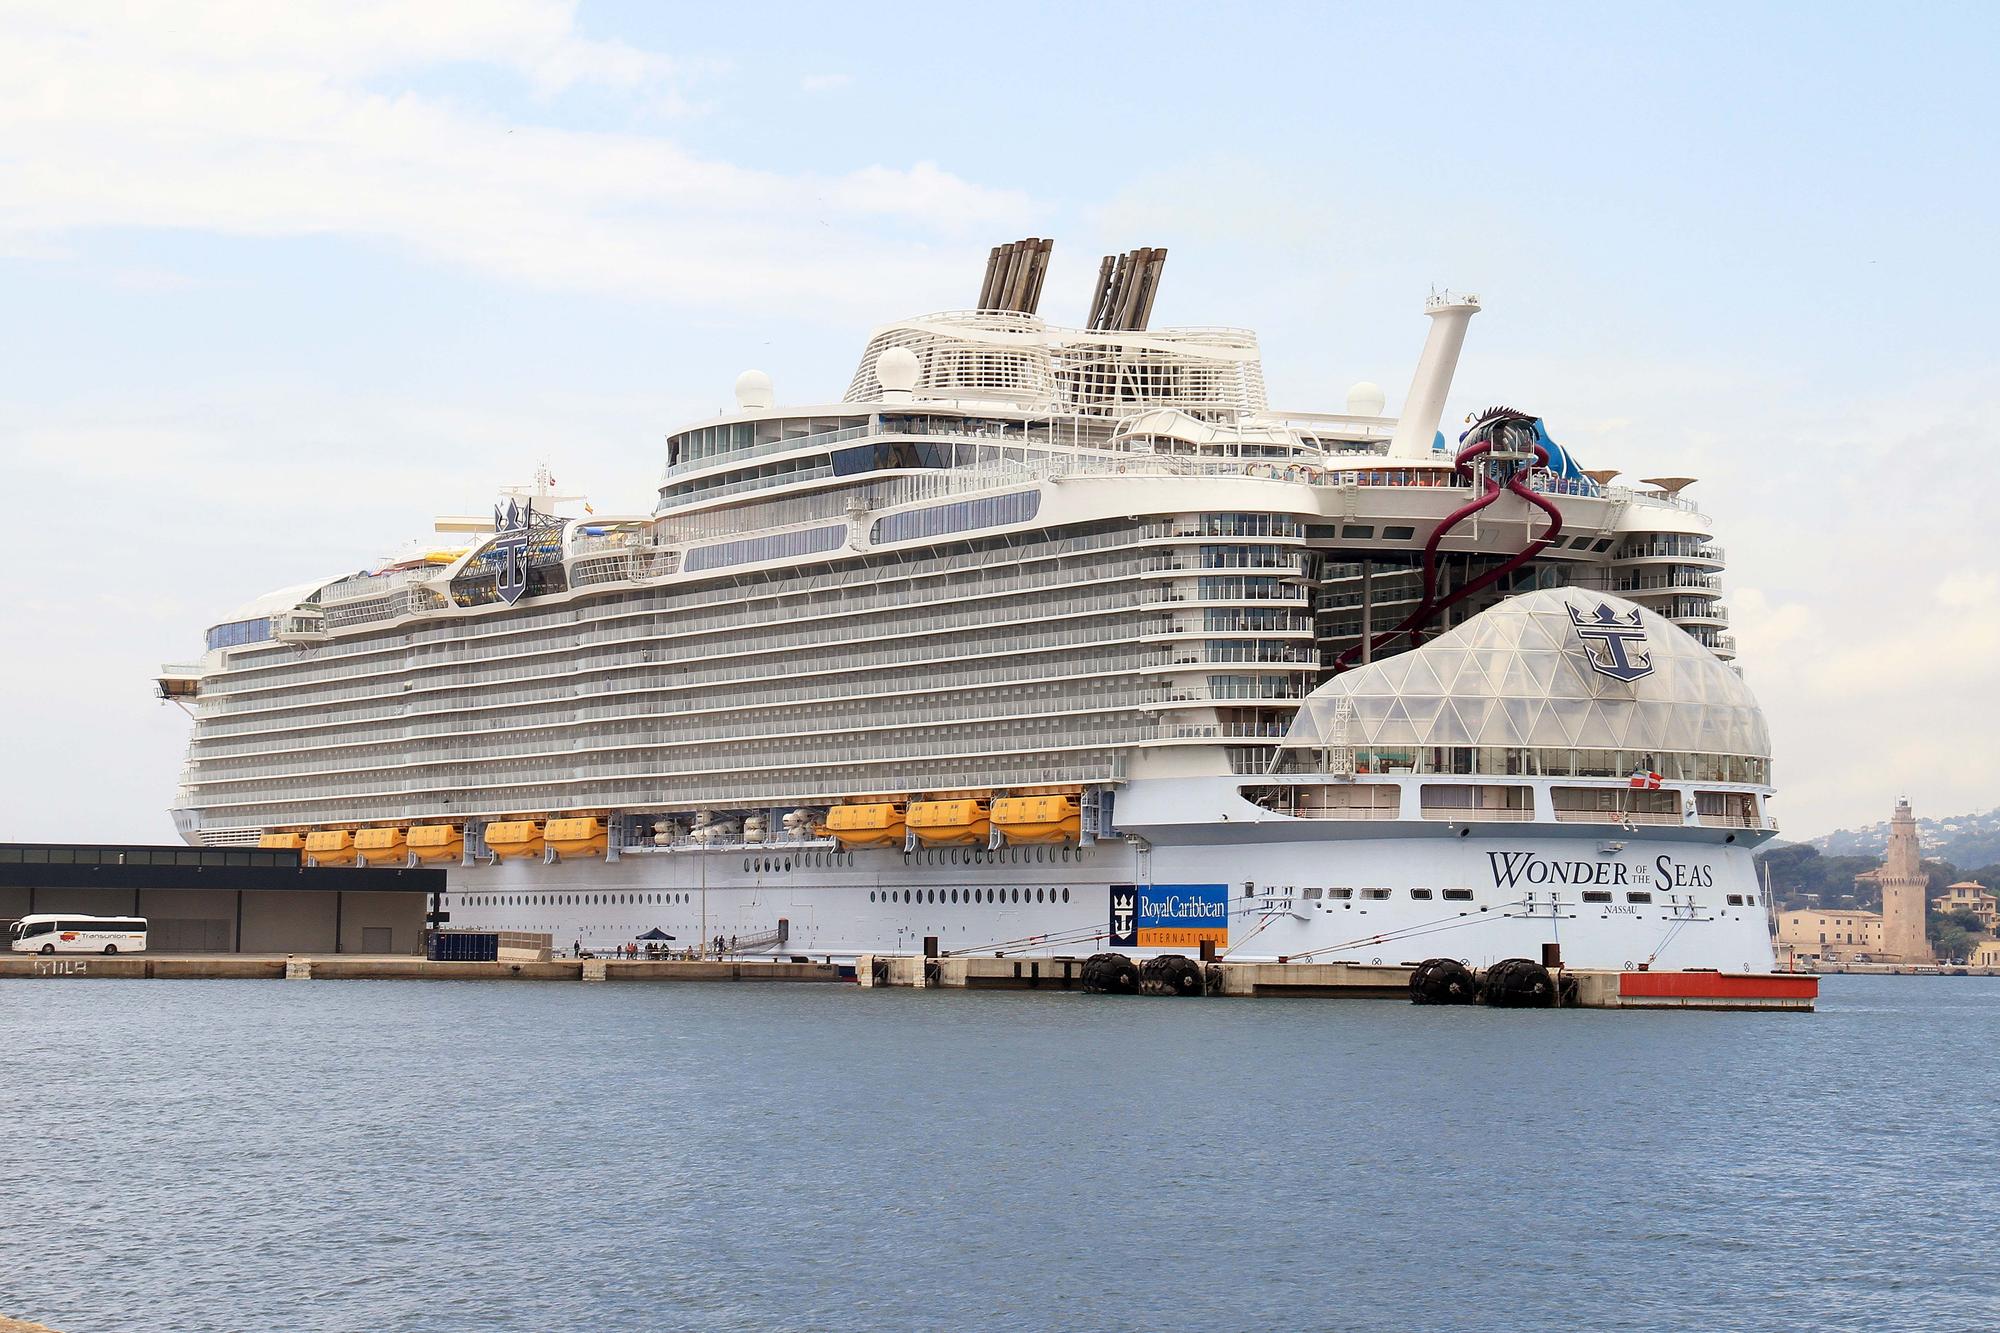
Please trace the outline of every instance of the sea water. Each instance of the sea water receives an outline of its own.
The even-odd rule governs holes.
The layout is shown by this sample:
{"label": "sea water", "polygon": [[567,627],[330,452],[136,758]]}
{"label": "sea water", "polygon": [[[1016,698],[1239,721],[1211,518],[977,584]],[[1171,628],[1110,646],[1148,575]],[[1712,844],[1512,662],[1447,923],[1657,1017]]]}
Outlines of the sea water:
{"label": "sea water", "polygon": [[2000,1322],[2000,978],[1831,977],[1816,1014],[1483,1011],[1352,1000],[1178,1000],[1057,993],[909,992],[815,985],[21,980],[0,983],[0,1311],[64,1330],[435,1330],[864,1328],[1321,1329],[1989,1328]]}

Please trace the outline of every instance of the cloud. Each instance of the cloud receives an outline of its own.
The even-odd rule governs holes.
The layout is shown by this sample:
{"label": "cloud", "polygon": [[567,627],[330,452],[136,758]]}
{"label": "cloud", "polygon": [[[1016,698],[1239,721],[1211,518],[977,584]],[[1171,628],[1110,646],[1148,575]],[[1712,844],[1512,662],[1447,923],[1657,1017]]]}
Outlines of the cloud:
{"label": "cloud", "polygon": [[963,283],[968,234],[1013,226],[1035,210],[1024,193],[967,182],[931,164],[866,163],[846,172],[786,174],[700,156],[657,134],[555,127],[410,87],[414,73],[473,64],[515,75],[536,96],[584,86],[628,93],[642,106],[684,105],[683,83],[713,70],[577,34],[571,6],[530,0],[499,4],[354,5],[310,2],[274,7],[209,0],[194,5],[103,9],[36,3],[11,11],[0,34],[0,153],[9,163],[10,187],[0,195],[0,253],[30,251],[87,228],[169,228],[241,236],[355,237],[530,286],[623,295],[734,311],[808,308],[869,314],[883,286],[919,292]]}
{"label": "cloud", "polygon": [[[697,415],[702,406],[658,397],[553,397],[533,383],[475,402],[354,394],[337,385],[291,385],[188,394],[177,400],[89,402],[64,407],[0,400],[0,450],[17,491],[52,498],[17,515],[21,594],[0,605],[0,638],[38,649],[0,654],[0,692],[38,703],[10,733],[11,772],[34,776],[7,784],[0,805],[0,839],[174,840],[166,813],[186,750],[187,719],[152,699],[149,682],[161,661],[189,661],[200,655],[202,631],[263,592],[368,566],[429,531],[433,514],[485,512],[497,481],[526,481],[544,458],[567,487],[590,493],[599,516],[649,511],[659,466],[657,421]],[[550,441],[583,441],[562,452],[550,453]]]}
{"label": "cloud", "polygon": [[815,94],[843,91],[853,84],[852,76],[844,73],[819,73],[803,76],[800,81],[800,89],[806,93]]}

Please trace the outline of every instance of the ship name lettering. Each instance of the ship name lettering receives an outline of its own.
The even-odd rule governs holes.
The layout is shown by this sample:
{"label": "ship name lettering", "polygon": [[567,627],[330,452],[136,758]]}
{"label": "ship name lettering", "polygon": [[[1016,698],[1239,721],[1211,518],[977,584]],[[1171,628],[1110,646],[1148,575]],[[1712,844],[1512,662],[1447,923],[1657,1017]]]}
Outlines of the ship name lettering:
{"label": "ship name lettering", "polygon": [[1509,888],[1522,883],[1534,885],[1624,885],[1631,881],[1631,868],[1621,862],[1551,859],[1532,852],[1487,852],[1495,884],[1499,888]]}
{"label": "ship name lettering", "polygon": [[1655,864],[1660,880],[1676,888],[1713,888],[1714,880],[1712,868],[1705,865],[1692,865],[1675,862],[1668,856],[1663,854],[1657,858]]}

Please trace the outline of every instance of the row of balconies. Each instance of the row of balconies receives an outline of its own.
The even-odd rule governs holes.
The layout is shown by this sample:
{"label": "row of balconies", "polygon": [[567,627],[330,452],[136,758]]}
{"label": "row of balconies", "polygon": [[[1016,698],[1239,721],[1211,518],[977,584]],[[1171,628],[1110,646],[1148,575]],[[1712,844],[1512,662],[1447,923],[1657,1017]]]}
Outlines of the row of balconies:
{"label": "row of balconies", "polygon": [[[539,646],[495,644],[489,650],[458,653],[452,660],[467,661],[572,651],[578,644],[606,641],[634,641],[659,637],[658,624],[665,621],[669,635],[688,635],[914,605],[956,605],[971,597],[1011,593],[1043,587],[1097,586],[1138,572],[1138,559],[1078,566],[1074,557],[1109,544],[1082,538],[1058,551],[1052,543],[1046,558],[1065,558],[1065,565],[1053,571],[1061,577],[1017,578],[943,587],[933,599],[911,603],[907,595],[869,593],[835,603],[823,595],[834,586],[812,578],[773,594],[784,610],[775,618],[769,605],[698,618],[684,615],[685,608],[656,592],[645,607],[625,607],[612,614],[583,618],[561,613],[515,616],[487,624],[495,633],[401,636],[361,655],[394,654],[390,660],[329,670],[322,652],[305,668],[294,663],[219,676],[213,693],[232,694],[315,681],[404,672],[410,663],[409,654],[431,648],[445,649],[473,640],[546,630],[553,641]],[[1034,552],[1017,549],[974,562],[973,567],[1041,562]],[[642,628],[580,630],[579,625],[634,620],[651,621]],[[698,604],[739,606],[745,598],[740,588],[728,594],[704,599]],[[837,586],[878,588],[886,573],[877,569],[872,580],[842,580]],[[970,569],[940,565],[924,577],[964,576]]]}
{"label": "row of balconies", "polygon": [[248,801],[218,783],[202,793],[201,808],[221,803],[243,808],[351,797],[384,797],[435,794],[454,796],[483,780],[496,785],[542,789],[608,778],[660,781],[768,768],[811,769],[856,762],[989,758],[1123,746],[1150,739],[1157,725],[1148,715],[1136,713],[1121,726],[1086,729],[1049,727],[1046,735],[1003,736],[973,732],[934,731],[922,742],[885,742],[859,747],[840,741],[827,745],[822,758],[801,750],[795,738],[787,737],[738,744],[739,753],[719,752],[716,743],[708,741],[706,754],[677,759],[671,769],[662,768],[657,757],[639,761],[537,767],[548,776],[527,781],[513,775],[428,772],[414,764],[400,780],[302,782],[256,779],[244,783],[245,789],[267,799]]}
{"label": "row of balconies", "polygon": [[[758,575],[723,586],[647,589],[628,598],[571,605],[565,601],[550,609],[446,617],[432,625],[400,628],[392,633],[336,640],[320,647],[313,658],[321,668],[332,659],[402,652],[407,648],[441,647],[470,640],[509,637],[542,630],[667,615],[678,619],[686,610],[706,606],[739,606],[747,602],[792,603],[824,599],[822,594],[852,587],[872,588],[887,580],[908,581],[961,574],[995,565],[1028,565],[1050,560],[1072,561],[1080,554],[1168,539],[1175,534],[1167,523],[1142,523],[1105,532],[1057,537],[1016,546],[937,557],[913,552],[884,554],[868,567],[815,569],[769,579],[760,592]],[[231,680],[263,676],[288,682],[298,677],[297,661],[289,656],[226,673]],[[770,618],[767,610],[741,612],[742,623],[754,624]]]}
{"label": "row of balconies", "polygon": [[[706,726],[689,726],[679,718],[671,736],[591,736],[585,727],[571,725],[568,735],[539,728],[525,738],[425,746],[419,754],[406,747],[381,746],[387,752],[369,760],[348,748],[287,761],[256,759],[203,759],[191,768],[183,781],[200,786],[269,779],[305,773],[326,774],[381,772],[450,763],[484,763],[504,759],[562,760],[585,754],[667,750],[719,743],[759,743],[771,737],[772,727],[756,725],[758,718],[737,718]],[[809,744],[817,740],[915,728],[983,722],[1033,722],[1062,717],[1085,717],[1126,712],[1170,699],[1166,685],[1131,687],[1114,698],[1079,701],[1074,707],[1034,708],[1051,700],[1014,700],[991,698],[974,703],[945,703],[897,710],[892,720],[860,709],[837,709],[817,716],[792,712],[785,717],[783,736],[790,743]]]}
{"label": "row of balconies", "polygon": [[669,805],[784,804],[817,802],[894,790],[943,790],[1115,782],[1125,776],[1121,754],[1089,751],[1063,756],[1027,756],[1013,763],[954,762],[884,769],[862,765],[816,771],[809,786],[789,769],[771,769],[737,781],[704,780],[698,783],[573,784],[564,788],[510,787],[466,790],[416,799],[393,797],[369,801],[318,802],[285,808],[260,805],[207,805],[199,811],[203,829],[250,828],[449,817],[487,817],[551,810],[648,809]]}
{"label": "row of balconies", "polygon": [[[669,707],[673,697],[700,686],[679,684],[644,691],[652,697],[625,704],[583,704],[578,692],[566,684],[554,689],[517,692],[518,697],[479,696],[475,707],[452,701],[433,708],[413,709],[407,703],[331,713],[317,712],[289,726],[261,727],[250,741],[211,747],[202,740],[215,732],[205,722],[197,734],[198,758],[218,757],[259,752],[288,752],[302,732],[349,727],[353,721],[388,716],[404,719],[434,718],[435,723],[343,732],[343,741],[455,734],[487,734],[494,727],[489,711],[518,705],[559,704],[566,721],[593,721],[641,715],[682,716],[724,709],[865,698],[895,698],[1011,684],[1094,679],[1132,671],[1159,662],[1162,650],[1156,647],[1137,651],[1075,654],[1059,662],[984,667],[941,676],[927,668],[905,669],[900,677],[874,669],[849,681],[830,680],[782,689],[737,690],[699,701],[698,707]],[[743,677],[742,681],[795,679],[798,673],[787,670],[760,677]],[[518,725],[510,714],[507,725]]]}
{"label": "row of balconies", "polygon": [[[1125,593],[1110,596],[1070,598],[1053,604],[1026,603],[1017,600],[982,609],[968,609],[910,620],[885,620],[878,625],[840,626],[850,631],[841,635],[830,630],[725,638],[715,645],[727,652],[674,651],[649,645],[633,652],[589,654],[562,659],[562,676],[605,672],[627,667],[740,658],[810,649],[816,653],[846,645],[949,634],[960,637],[975,629],[1143,611],[1166,600],[1162,595]],[[511,668],[471,672],[442,670],[442,666],[416,667],[414,678],[384,677],[397,693],[489,685],[549,674],[545,662]],[[279,696],[278,707],[294,707],[372,696],[389,690],[367,689],[290,690]],[[219,714],[237,711],[236,702],[257,703],[258,694],[205,701]],[[852,633],[855,628],[866,628],[869,633]]]}

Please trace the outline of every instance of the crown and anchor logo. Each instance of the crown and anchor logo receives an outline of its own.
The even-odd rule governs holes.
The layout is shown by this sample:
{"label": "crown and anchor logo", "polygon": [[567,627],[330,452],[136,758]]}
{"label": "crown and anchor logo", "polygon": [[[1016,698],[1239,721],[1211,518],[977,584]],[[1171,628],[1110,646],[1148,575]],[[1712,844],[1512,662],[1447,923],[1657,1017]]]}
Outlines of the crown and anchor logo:
{"label": "crown and anchor logo", "polygon": [[500,561],[496,575],[496,591],[503,602],[512,605],[522,597],[527,587],[527,548],[536,517],[532,498],[524,505],[511,497],[504,508],[496,504],[494,511],[494,528],[498,535],[491,548]]}
{"label": "crown and anchor logo", "polygon": [[1130,886],[1114,886],[1111,893],[1111,931],[1114,943],[1124,942],[1129,944],[1135,940],[1136,916],[1136,891]]}
{"label": "crown and anchor logo", "polygon": [[1569,618],[1584,646],[1586,659],[1595,672],[1623,683],[1632,683],[1652,674],[1656,670],[1646,645],[1647,633],[1636,607],[1624,612],[1617,611],[1607,603],[1601,603],[1592,611],[1586,612],[1573,605],[1567,607]]}

